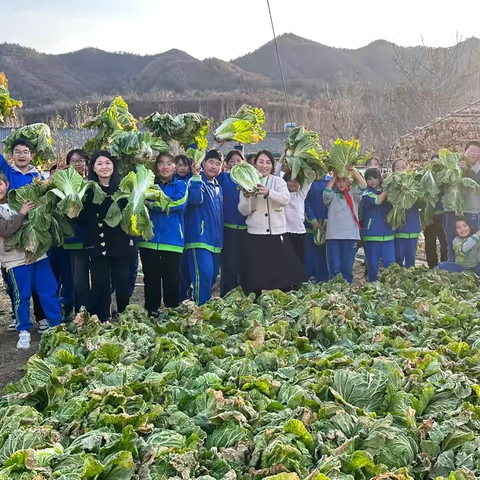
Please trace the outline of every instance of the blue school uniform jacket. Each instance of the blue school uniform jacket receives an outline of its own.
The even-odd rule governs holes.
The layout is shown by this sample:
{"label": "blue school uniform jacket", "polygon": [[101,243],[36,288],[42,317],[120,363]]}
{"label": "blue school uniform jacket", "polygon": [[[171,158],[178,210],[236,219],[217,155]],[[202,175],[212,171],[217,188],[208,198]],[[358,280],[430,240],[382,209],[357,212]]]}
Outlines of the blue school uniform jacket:
{"label": "blue school uniform jacket", "polygon": [[239,230],[246,230],[246,218],[238,211],[239,195],[238,185],[233,181],[229,172],[221,172],[216,179],[222,187],[223,197],[224,227]]}
{"label": "blue school uniform jacket", "polygon": [[395,239],[405,239],[418,238],[421,231],[421,227],[419,207],[415,206],[406,211],[406,221],[404,226],[399,229],[395,231]]}
{"label": "blue school uniform jacket", "polygon": [[26,173],[21,172],[15,165],[10,165],[1,154],[0,157],[0,172],[4,173],[9,183],[9,190],[16,189],[20,187],[24,186],[33,182],[34,178],[41,177],[40,172],[34,167],[30,165],[29,171]]}
{"label": "blue school uniform jacket", "polygon": [[308,233],[314,233],[311,227],[314,222],[321,220],[326,220],[328,215],[328,209],[323,200],[323,193],[330,179],[329,175],[324,177],[325,178],[313,182],[306,198],[305,205],[305,215],[306,219],[305,226]]}
{"label": "blue school uniform jacket", "polygon": [[369,188],[362,195],[363,227],[363,237],[365,241],[375,241],[379,242],[386,241],[390,241],[394,240],[394,233],[392,228],[388,223],[386,219],[388,214],[392,209],[391,204],[386,201],[378,205],[378,197],[381,191]]}
{"label": "blue school uniform jacket", "polygon": [[156,250],[176,252],[180,253],[183,252],[185,239],[184,226],[184,215],[187,204],[188,193],[186,183],[173,178],[170,182],[164,184],[160,182],[159,185],[163,191],[171,200],[167,210],[165,210],[156,203],[152,201],[148,202],[150,218],[153,224],[154,237],[151,240],[138,242],[139,248],[146,248]]}
{"label": "blue school uniform jacket", "polygon": [[186,183],[189,181],[192,176],[192,173],[190,172],[188,172],[187,175],[183,176],[180,176],[180,175],[176,173],[174,176],[177,180],[182,181],[184,181]]}
{"label": "blue school uniform jacket", "polygon": [[211,182],[201,172],[201,175],[194,175],[189,182],[188,187],[189,200],[185,215],[185,249],[203,248],[214,253],[220,253],[223,246],[223,208],[222,189],[216,178]]}

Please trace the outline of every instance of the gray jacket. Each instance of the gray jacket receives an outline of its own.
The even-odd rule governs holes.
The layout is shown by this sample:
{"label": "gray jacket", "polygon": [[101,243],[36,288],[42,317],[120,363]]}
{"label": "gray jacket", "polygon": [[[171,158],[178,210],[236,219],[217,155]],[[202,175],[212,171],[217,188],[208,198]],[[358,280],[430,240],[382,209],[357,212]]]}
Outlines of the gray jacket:
{"label": "gray jacket", "polygon": [[456,237],[453,241],[453,246],[455,253],[455,263],[462,265],[465,269],[472,269],[476,267],[480,264],[480,245],[479,238],[474,234],[466,239],[461,239],[460,237]]}
{"label": "gray jacket", "polygon": [[[326,240],[360,240],[360,233],[359,228],[346,201],[345,195],[335,190],[329,189],[325,189],[323,193],[323,200],[328,209],[328,217],[326,231]],[[365,189],[358,184],[347,193],[352,199],[353,208],[355,215],[358,221],[358,207]]]}

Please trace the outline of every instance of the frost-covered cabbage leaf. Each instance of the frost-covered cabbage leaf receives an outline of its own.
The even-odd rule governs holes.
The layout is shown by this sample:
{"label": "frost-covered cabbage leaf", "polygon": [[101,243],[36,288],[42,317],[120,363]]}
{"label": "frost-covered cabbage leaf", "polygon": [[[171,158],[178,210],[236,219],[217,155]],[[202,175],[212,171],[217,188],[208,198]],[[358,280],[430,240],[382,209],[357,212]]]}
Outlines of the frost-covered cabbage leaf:
{"label": "frost-covered cabbage leaf", "polygon": [[232,141],[235,141],[247,144],[254,144],[260,142],[265,137],[266,132],[261,128],[265,118],[264,111],[260,108],[254,108],[248,105],[243,105],[236,113],[228,118],[215,130],[214,135],[215,140],[220,143]]}
{"label": "frost-covered cabbage leaf", "polygon": [[14,141],[19,138],[23,138],[29,140],[32,144],[34,148],[32,163],[35,166],[48,164],[48,162],[56,158],[52,145],[52,140],[50,128],[45,123],[35,123],[13,130],[12,133],[3,140],[6,153],[12,153],[11,146]]}
{"label": "frost-covered cabbage leaf", "polygon": [[141,236],[145,239],[149,239],[153,237],[153,226],[149,216],[148,210],[145,204],[146,200],[154,201],[155,205],[167,210],[170,199],[164,193],[159,186],[154,183],[156,177],[151,170],[147,170],[143,165],[139,165],[136,172],[131,172],[120,181],[119,189],[112,197],[113,201],[107,213],[105,220],[108,225],[112,228],[120,224],[122,228],[128,235],[135,236]]}

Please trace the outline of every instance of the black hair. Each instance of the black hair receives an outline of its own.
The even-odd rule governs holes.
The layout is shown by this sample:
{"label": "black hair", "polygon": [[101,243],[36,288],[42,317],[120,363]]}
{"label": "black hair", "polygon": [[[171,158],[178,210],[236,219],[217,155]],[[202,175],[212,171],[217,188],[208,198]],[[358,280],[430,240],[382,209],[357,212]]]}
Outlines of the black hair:
{"label": "black hair", "polygon": [[183,154],[179,154],[174,157],[174,161],[176,165],[180,164],[187,165],[191,168],[191,162],[189,158],[185,155]]}
{"label": "black hair", "polygon": [[474,146],[480,148],[480,141],[476,140],[468,142],[465,148],[465,152],[467,151],[469,147]]}
{"label": "black hair", "polygon": [[6,175],[2,172],[0,172],[0,182],[4,183],[5,185],[9,185],[8,179],[7,179]]}
{"label": "black hair", "polygon": [[456,227],[456,223],[462,221],[466,223],[469,227],[470,228],[470,232],[473,233],[473,227],[471,222],[467,217],[463,216],[456,216],[455,219],[455,225]]}
{"label": "black hair", "polygon": [[246,161],[249,163],[253,164],[256,156],[256,153],[252,153],[250,154],[246,157]]}
{"label": "black hair", "polygon": [[66,165],[70,165],[73,155],[76,154],[83,158],[88,166],[89,161],[89,157],[87,153],[84,150],[80,149],[73,149],[68,152],[66,158]]}
{"label": "black hair", "polygon": [[51,166],[49,170],[50,174],[58,169],[58,164],[55,164]]}
{"label": "black hair", "polygon": [[210,159],[213,159],[218,160],[223,163],[223,156],[222,152],[216,149],[213,149],[208,151],[203,161],[205,162],[206,161]]}
{"label": "black hair", "polygon": [[365,180],[367,180],[370,178],[376,178],[380,180],[380,183],[383,179],[382,176],[380,172],[377,168],[369,168],[365,171],[364,176]]}
{"label": "black hair", "polygon": [[110,152],[106,150],[102,150],[94,153],[90,159],[89,168],[88,179],[94,181],[98,183],[99,181],[97,173],[93,170],[96,162],[99,157],[106,157],[112,162],[113,166],[113,172],[109,184],[109,189],[112,193],[117,190],[120,183],[120,176],[118,170],[118,166],[116,158],[112,156]]}
{"label": "black hair", "polygon": [[373,160],[377,161],[382,169],[383,169],[383,164],[379,158],[375,156],[370,157],[365,163],[365,166],[368,170],[369,166]]}
{"label": "black hair", "polygon": [[238,150],[232,150],[226,155],[225,159],[225,163],[228,164],[228,163],[234,155],[238,155],[242,160],[243,161],[245,161],[245,158],[242,151]]}
{"label": "black hair", "polygon": [[272,164],[272,168],[270,173],[273,174],[275,167],[275,159],[273,155],[270,151],[266,150],[262,150],[258,152],[257,152],[254,160],[254,164],[255,166],[258,160],[258,159],[262,154],[267,156],[270,160]]}
{"label": "black hair", "polygon": [[395,160],[394,160],[392,164],[392,172],[395,172],[395,167],[398,162],[401,161],[405,162],[407,164],[407,168],[409,166],[408,161],[404,159],[400,158],[399,158]]}
{"label": "black hair", "polygon": [[27,139],[22,137],[18,138],[12,142],[11,149],[12,154],[16,146],[23,146],[27,147],[30,151],[31,154],[33,154],[35,149],[34,148],[33,144]]}
{"label": "black hair", "polygon": [[171,162],[175,163],[175,158],[170,153],[166,152],[162,152],[157,155],[155,164],[156,166],[157,167],[162,157],[167,157]]}

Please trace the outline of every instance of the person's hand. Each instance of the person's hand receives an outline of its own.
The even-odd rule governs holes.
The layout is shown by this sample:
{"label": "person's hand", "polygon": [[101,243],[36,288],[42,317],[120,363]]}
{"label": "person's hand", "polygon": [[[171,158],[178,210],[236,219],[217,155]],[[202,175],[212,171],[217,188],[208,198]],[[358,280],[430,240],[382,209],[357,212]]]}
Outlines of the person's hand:
{"label": "person's hand", "polygon": [[245,189],[242,189],[242,190],[244,197],[249,198],[252,194]]}
{"label": "person's hand", "polygon": [[462,170],[466,170],[467,168],[467,164],[466,160],[462,160],[459,162],[459,166]]}
{"label": "person's hand", "polygon": [[314,222],[312,225],[313,230],[316,231],[320,228],[320,224],[318,222]]}
{"label": "person's hand", "polygon": [[269,194],[269,188],[266,187],[261,184],[257,184],[256,193],[257,195],[261,195],[267,197]]}
{"label": "person's hand", "polygon": [[345,167],[347,171],[352,172],[354,170],[354,166],[349,164],[348,163]]}
{"label": "person's hand", "polygon": [[192,174],[193,175],[198,175],[200,174],[201,166],[200,164],[192,164],[191,168]]}
{"label": "person's hand", "polygon": [[475,236],[480,237],[480,230],[478,230],[475,234]]}
{"label": "person's hand", "polygon": [[25,216],[27,216],[28,212],[35,208],[35,203],[32,202],[28,200],[25,200],[21,208],[19,213]]}

